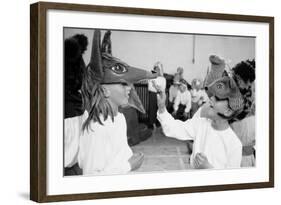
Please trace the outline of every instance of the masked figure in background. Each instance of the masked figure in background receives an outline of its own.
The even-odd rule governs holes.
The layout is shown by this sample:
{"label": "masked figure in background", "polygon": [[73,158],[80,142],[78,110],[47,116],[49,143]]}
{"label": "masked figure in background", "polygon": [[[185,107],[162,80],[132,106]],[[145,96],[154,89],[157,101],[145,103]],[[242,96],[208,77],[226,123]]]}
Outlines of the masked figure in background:
{"label": "masked figure in background", "polygon": [[157,91],[154,87],[154,85],[155,85],[159,86],[161,90],[165,92],[166,88],[166,80],[164,77],[164,73],[163,64],[159,61],[154,64],[152,72],[156,74],[157,78],[152,80],[149,80],[148,83],[149,98],[148,119],[148,126],[150,129],[154,129],[154,126],[159,128],[160,124],[157,119]]}
{"label": "masked figure in background", "polygon": [[180,75],[177,73],[175,73],[173,77],[173,83],[169,88],[169,97],[168,102],[167,109],[169,113],[173,113],[174,109],[173,106],[179,90],[179,88],[180,82],[179,84],[180,79]]}
{"label": "masked figure in background", "polygon": [[106,32],[102,46],[100,40],[101,33],[100,30],[95,30],[93,40],[92,52],[90,61],[83,79],[82,89],[83,103],[86,110],[82,118],[82,128],[77,149],[77,159],[79,166],[83,171],[83,175],[97,175],[120,174],[124,174],[130,171],[138,169],[141,165],[144,157],[142,153],[133,153],[127,142],[127,126],[125,118],[123,114],[119,112],[119,108],[125,106],[132,106],[144,113],[144,108],[132,84],[144,79],[154,78],[154,75],[144,70],[132,67],[118,59],[112,56],[111,51],[110,30]]}
{"label": "masked figure in background", "polygon": [[[64,140],[66,156],[72,155],[73,147],[76,147],[78,142],[76,136],[79,135],[81,127],[81,117],[85,111],[82,104],[81,85],[82,87],[83,74],[86,70],[86,66],[82,56],[86,49],[88,44],[88,40],[86,36],[82,34],[77,34],[64,40],[64,46],[64,66],[65,70],[64,87],[64,112],[65,142]],[[69,159],[65,159],[65,161],[68,161],[68,168],[65,169],[65,175],[71,175],[80,174],[82,173],[76,161],[72,161]]]}

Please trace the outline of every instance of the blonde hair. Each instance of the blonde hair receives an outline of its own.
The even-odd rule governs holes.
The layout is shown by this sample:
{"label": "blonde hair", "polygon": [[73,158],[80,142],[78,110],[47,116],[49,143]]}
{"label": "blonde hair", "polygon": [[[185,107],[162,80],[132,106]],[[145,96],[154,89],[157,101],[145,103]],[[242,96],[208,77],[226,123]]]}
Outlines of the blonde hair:
{"label": "blonde hair", "polygon": [[83,80],[81,90],[83,102],[83,106],[88,112],[88,117],[85,122],[84,122],[82,127],[83,131],[86,129],[88,130],[92,121],[94,122],[98,122],[99,124],[104,125],[103,124],[100,118],[102,116],[105,121],[109,117],[111,117],[111,120],[114,121],[114,115],[113,110],[105,94],[101,84],[95,79],[95,76],[93,72],[89,69],[85,73],[83,77]]}

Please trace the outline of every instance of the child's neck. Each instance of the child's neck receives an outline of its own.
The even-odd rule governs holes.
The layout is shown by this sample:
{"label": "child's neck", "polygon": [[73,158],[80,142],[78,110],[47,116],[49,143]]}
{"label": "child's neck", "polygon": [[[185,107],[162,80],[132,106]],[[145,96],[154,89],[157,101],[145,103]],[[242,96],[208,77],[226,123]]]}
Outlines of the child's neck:
{"label": "child's neck", "polygon": [[215,119],[217,120],[212,120],[212,124],[211,122],[212,127],[216,130],[225,130],[229,128],[229,124],[228,121],[227,121],[223,119]]}
{"label": "child's neck", "polygon": [[114,117],[117,116],[118,112],[118,106],[110,100],[109,101],[109,102],[111,106],[113,113]]}

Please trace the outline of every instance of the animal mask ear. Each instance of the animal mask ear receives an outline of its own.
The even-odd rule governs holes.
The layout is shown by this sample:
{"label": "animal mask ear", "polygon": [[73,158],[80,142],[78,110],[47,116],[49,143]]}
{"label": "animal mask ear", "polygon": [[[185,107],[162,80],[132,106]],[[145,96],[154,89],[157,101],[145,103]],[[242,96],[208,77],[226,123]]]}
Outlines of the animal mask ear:
{"label": "animal mask ear", "polygon": [[101,48],[102,53],[106,53],[112,55],[111,42],[111,31],[107,31],[104,36],[102,43],[102,50]]}
{"label": "animal mask ear", "polygon": [[90,72],[93,76],[96,81],[101,82],[104,76],[104,73],[102,63],[102,59],[100,45],[101,34],[100,30],[95,30],[93,38],[93,41],[91,55],[90,62],[88,66],[88,72]]}
{"label": "animal mask ear", "polygon": [[207,87],[212,83],[218,79],[224,76],[225,67],[225,63],[224,59],[223,59],[216,55],[210,55],[209,58],[209,60],[211,64],[211,68],[209,72],[208,72],[204,81],[204,87]]}

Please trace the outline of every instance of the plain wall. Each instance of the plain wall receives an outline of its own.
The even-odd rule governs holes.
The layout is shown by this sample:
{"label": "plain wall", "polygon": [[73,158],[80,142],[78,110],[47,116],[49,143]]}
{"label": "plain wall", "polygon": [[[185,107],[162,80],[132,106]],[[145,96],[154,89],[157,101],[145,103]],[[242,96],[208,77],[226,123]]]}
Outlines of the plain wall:
{"label": "plain wall", "polygon": [[[112,31],[111,35],[113,56],[118,57],[130,65],[148,70],[151,70],[156,61],[162,61],[164,68],[164,72],[170,74],[174,74],[179,66],[184,67],[184,77],[190,84],[193,78],[197,78],[204,79],[208,68],[210,64],[208,58],[210,54],[217,54],[224,58],[230,67],[232,67],[240,61],[255,58],[255,38],[251,37],[218,36],[168,33],[137,32],[127,31]],[[86,64],[89,62],[93,35],[93,30],[65,28],[64,33],[64,37],[66,38],[78,33],[84,34],[88,37],[89,43],[88,50],[85,52],[84,57]],[[194,55],[193,52],[193,44],[195,44],[194,49]],[[193,61],[193,54],[194,56],[194,64]]]}

